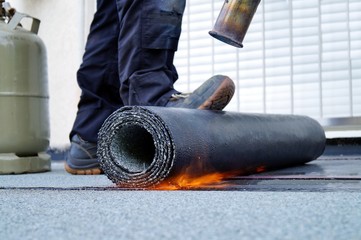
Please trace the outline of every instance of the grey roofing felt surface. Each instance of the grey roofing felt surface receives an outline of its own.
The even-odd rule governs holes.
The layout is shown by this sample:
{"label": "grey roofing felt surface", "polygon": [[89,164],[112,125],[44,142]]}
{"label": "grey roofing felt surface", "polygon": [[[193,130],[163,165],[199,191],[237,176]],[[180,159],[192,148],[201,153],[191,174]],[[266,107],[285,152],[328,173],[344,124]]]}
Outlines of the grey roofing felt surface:
{"label": "grey roofing felt surface", "polygon": [[[0,239],[361,239],[361,197],[360,184],[361,160],[348,161],[338,168],[336,162],[318,160],[312,165],[253,176],[254,179],[232,179],[238,188],[213,191],[208,190],[178,191],[133,191],[116,189],[105,175],[95,176],[73,176],[64,171],[61,162],[53,162],[51,172],[34,174],[0,176]],[[291,177],[298,174],[311,176],[313,180],[302,179],[299,183]],[[352,180],[336,179],[326,179],[321,176],[353,176]],[[315,186],[308,191],[306,186],[301,189],[284,187],[284,185],[301,185],[308,186]],[[264,186],[260,188],[251,188],[251,186]],[[287,179],[278,179],[281,175]],[[334,187],[325,188],[328,184]],[[316,187],[321,186],[319,192]]]}

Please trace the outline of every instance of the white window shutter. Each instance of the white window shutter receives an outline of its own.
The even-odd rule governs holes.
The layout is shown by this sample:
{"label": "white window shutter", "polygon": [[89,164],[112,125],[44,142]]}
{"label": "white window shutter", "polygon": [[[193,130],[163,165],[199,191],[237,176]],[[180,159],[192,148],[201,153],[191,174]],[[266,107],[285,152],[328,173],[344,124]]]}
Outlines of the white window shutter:
{"label": "white window shutter", "polygon": [[209,36],[208,31],[212,29],[224,2],[220,0],[199,0],[188,1],[184,17],[183,28],[179,50],[176,55],[175,64],[181,77],[175,87],[181,91],[192,91],[213,74],[226,74],[235,80],[237,88],[235,96],[226,110],[248,112],[302,114],[317,118],[328,118],[361,116],[361,0],[262,0],[256,13],[246,36],[243,42],[244,48],[240,49],[227,45]]}

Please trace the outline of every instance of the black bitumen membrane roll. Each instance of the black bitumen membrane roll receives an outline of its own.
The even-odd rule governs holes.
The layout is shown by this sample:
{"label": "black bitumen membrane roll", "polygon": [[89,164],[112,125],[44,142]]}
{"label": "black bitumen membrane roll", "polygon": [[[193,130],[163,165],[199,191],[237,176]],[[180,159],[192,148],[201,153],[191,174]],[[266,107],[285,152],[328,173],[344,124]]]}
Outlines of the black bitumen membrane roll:
{"label": "black bitumen membrane roll", "polygon": [[98,141],[98,156],[102,169],[109,179],[120,187],[129,188],[149,188],[168,181],[186,172],[188,176],[195,178],[214,173],[222,173],[226,175],[244,175],[296,165],[303,164],[316,159],[324,152],[326,140],[324,130],[317,121],[305,116],[260,114],[249,114],[233,112],[157,107],[145,107],[133,106],[131,107],[124,107],[114,112],[104,123],[99,132]]}

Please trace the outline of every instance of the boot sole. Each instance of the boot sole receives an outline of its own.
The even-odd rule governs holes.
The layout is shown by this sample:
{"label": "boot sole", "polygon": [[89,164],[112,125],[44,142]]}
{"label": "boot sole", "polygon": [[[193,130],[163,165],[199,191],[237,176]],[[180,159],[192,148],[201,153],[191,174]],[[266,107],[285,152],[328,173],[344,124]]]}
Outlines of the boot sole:
{"label": "boot sole", "polygon": [[223,110],[231,100],[234,94],[235,90],[235,86],[233,82],[230,78],[226,77],[216,91],[203,103],[198,107],[198,109],[203,110]]}
{"label": "boot sole", "polygon": [[71,168],[65,161],[64,167],[67,172],[74,175],[98,175],[103,174],[103,171],[99,168],[81,169],[77,169]]}

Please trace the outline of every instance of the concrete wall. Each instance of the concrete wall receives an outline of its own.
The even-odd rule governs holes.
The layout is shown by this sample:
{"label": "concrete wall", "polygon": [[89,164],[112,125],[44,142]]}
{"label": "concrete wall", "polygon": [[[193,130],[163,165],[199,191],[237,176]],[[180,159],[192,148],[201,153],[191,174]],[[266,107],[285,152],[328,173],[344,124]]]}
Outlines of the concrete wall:
{"label": "concrete wall", "polygon": [[[69,144],[68,135],[71,129],[76,112],[76,107],[80,92],[76,80],[76,72],[81,62],[81,58],[84,51],[85,42],[92,16],[95,10],[95,1],[91,0],[8,0],[8,2],[19,11],[26,13],[41,20],[39,35],[46,45],[48,56],[48,68],[50,99],[51,147],[58,148],[64,148]],[[25,27],[30,24],[31,20],[24,20],[23,23]]]}

